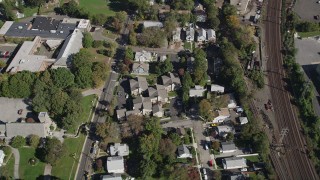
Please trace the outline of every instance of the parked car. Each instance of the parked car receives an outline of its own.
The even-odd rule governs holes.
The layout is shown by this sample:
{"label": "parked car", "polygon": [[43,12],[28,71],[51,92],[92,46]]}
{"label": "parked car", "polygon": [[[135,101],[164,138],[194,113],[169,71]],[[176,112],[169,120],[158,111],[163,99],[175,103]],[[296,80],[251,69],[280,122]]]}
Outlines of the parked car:
{"label": "parked car", "polygon": [[206,172],[206,168],[202,168],[202,171],[204,175],[208,174]]}
{"label": "parked car", "polygon": [[19,115],[21,115],[23,111],[23,109],[19,109],[18,112]]}
{"label": "parked car", "polygon": [[213,123],[209,125],[212,127],[215,127],[219,125],[217,123]]}
{"label": "parked car", "polygon": [[208,144],[206,142],[204,145],[204,149],[207,150],[209,149]]}

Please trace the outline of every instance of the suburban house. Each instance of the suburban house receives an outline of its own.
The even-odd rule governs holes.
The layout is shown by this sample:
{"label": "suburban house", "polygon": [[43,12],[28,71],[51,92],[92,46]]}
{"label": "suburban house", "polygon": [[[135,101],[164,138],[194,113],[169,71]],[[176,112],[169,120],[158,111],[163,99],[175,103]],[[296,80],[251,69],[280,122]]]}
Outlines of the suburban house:
{"label": "suburban house", "polygon": [[3,150],[0,150],[0,167],[3,165],[5,154]]}
{"label": "suburban house", "polygon": [[203,95],[206,90],[204,87],[197,85],[195,87],[190,89],[189,92],[189,96],[192,97],[203,97]]}
{"label": "suburban house", "polygon": [[109,175],[105,175],[101,176],[101,178],[99,179],[104,180],[122,180],[121,176],[118,174],[111,174]]}
{"label": "suburban house", "polygon": [[106,168],[109,174],[110,173],[115,173],[120,174],[125,172],[124,165],[124,160],[122,156],[111,156],[113,157],[108,157],[107,159]]}
{"label": "suburban house", "polygon": [[137,75],[148,75],[149,73],[149,64],[141,62],[137,63],[133,63],[132,68],[132,72],[130,73]]}
{"label": "suburban house", "polygon": [[151,103],[149,98],[145,98],[140,96],[134,99],[133,100],[133,110],[135,110],[139,112],[141,113],[139,114],[146,115],[150,115],[152,111],[152,103]]}
{"label": "suburban house", "polygon": [[207,41],[211,42],[215,42],[216,40],[216,32],[212,29],[208,29],[207,32]]}
{"label": "suburban house", "polygon": [[173,34],[172,37],[173,42],[181,42],[181,28],[179,27],[177,27],[176,30],[174,30],[172,34]]}
{"label": "suburban house", "polygon": [[163,23],[162,22],[154,21],[143,21],[143,28],[147,28],[154,27],[162,28],[163,27]]}
{"label": "suburban house", "polygon": [[216,84],[212,84],[210,88],[210,90],[211,92],[224,93],[225,89],[224,87]]}
{"label": "suburban house", "polygon": [[232,157],[230,158],[224,158],[222,161],[224,170],[225,169],[239,169],[247,167],[246,160],[245,158]]}
{"label": "suburban house", "polygon": [[192,155],[189,150],[187,146],[185,145],[180,145],[177,149],[178,154],[177,158],[192,158]]}
{"label": "suburban house", "polygon": [[223,126],[219,126],[215,127],[217,128],[217,131],[218,135],[222,137],[226,137],[228,133],[234,133],[235,131],[233,127],[232,126],[224,125]]}
{"label": "suburban house", "polygon": [[145,77],[138,77],[135,79],[130,79],[129,82],[130,86],[131,94],[136,96],[140,94],[146,90],[148,89],[148,85],[147,81]]}
{"label": "suburban house", "polygon": [[196,21],[199,22],[206,22],[207,16],[207,15],[202,4],[197,1],[195,1],[195,5],[193,10],[193,14],[196,16]]}
{"label": "suburban house", "polygon": [[126,116],[126,111],[128,111],[124,108],[122,109],[120,109],[116,110],[117,118],[119,121],[123,120]]}
{"label": "suburban house", "polygon": [[230,113],[228,108],[222,108],[216,111],[217,112],[217,116],[214,118],[212,122],[215,123],[221,123],[230,118]]}
{"label": "suburban house", "polygon": [[201,28],[196,32],[198,32],[197,41],[198,42],[203,42],[207,40],[207,33],[205,29]]}
{"label": "suburban house", "polygon": [[189,42],[193,42],[194,41],[195,31],[195,30],[192,26],[191,24],[190,26],[186,28],[186,41]]}
{"label": "suburban house", "polygon": [[240,124],[243,125],[248,123],[248,118],[246,117],[239,117]]}
{"label": "suburban house", "polygon": [[135,61],[140,62],[149,62],[153,61],[153,60],[151,52],[148,52],[143,50],[140,52],[136,52],[135,55]]}
{"label": "suburban house", "polygon": [[115,144],[110,146],[109,151],[111,156],[128,156],[129,154],[129,148],[127,144],[125,144],[115,143]]}
{"label": "suburban house", "polygon": [[167,91],[168,92],[176,90],[181,87],[181,83],[180,78],[175,76],[173,73],[169,73],[168,77],[167,75],[161,76],[162,84],[165,88]]}
{"label": "suburban house", "polygon": [[148,96],[153,104],[159,102],[163,103],[167,103],[168,101],[168,94],[164,86],[162,85],[156,84],[154,89],[154,87],[149,87],[147,91],[148,95]]}
{"label": "suburban house", "polygon": [[162,107],[161,104],[155,104],[154,106],[153,104],[152,111],[153,116],[158,117],[160,118],[164,116],[164,112]]}
{"label": "suburban house", "polygon": [[221,147],[220,152],[223,153],[231,153],[236,151],[237,149],[234,143],[232,142],[221,142]]}

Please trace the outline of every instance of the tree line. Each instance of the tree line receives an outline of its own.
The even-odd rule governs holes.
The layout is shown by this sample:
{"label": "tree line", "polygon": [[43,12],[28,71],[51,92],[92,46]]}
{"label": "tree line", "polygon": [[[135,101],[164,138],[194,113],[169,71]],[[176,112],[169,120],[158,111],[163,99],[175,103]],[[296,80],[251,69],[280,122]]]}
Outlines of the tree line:
{"label": "tree line", "polygon": [[76,128],[78,124],[77,122],[82,112],[80,104],[82,97],[80,89],[99,86],[105,79],[107,75],[107,64],[100,62],[92,62],[93,57],[87,50],[81,50],[79,53],[75,54],[73,58],[71,70],[66,68],[50,69],[43,72],[38,72],[34,73],[27,71],[19,72],[15,74],[2,74],[0,78],[0,96],[12,98],[30,98],[32,101],[32,107],[35,112],[43,112],[41,111],[49,112],[50,116],[56,121],[60,128],[63,128],[67,130]]}

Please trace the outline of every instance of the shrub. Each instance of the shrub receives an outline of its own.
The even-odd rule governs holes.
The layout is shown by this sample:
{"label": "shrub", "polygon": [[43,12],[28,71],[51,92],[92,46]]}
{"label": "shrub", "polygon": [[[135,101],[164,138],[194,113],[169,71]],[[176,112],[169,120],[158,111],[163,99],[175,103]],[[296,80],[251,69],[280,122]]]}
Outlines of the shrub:
{"label": "shrub", "polygon": [[24,137],[20,136],[16,136],[16,138],[15,136],[11,142],[11,146],[15,148],[19,148],[25,145],[26,143],[26,139]]}

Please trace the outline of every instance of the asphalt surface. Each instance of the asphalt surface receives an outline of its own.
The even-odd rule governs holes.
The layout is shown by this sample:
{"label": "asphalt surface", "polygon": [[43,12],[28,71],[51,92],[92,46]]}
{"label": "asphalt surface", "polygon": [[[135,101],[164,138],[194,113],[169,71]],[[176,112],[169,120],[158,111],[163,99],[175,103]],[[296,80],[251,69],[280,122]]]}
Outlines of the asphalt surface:
{"label": "asphalt surface", "polygon": [[105,118],[101,117],[97,114],[97,110],[103,109],[107,106],[105,102],[111,102],[111,101],[113,97],[113,91],[116,85],[117,77],[118,79],[118,74],[113,72],[112,71],[109,77],[104,86],[104,90],[101,94],[99,100],[93,119],[92,124],[90,127],[90,131],[89,135],[86,140],[83,148],[82,155],[80,159],[79,166],[76,176],[76,180],[85,179],[84,175],[85,171],[90,172],[93,162],[93,157],[90,151],[92,144],[96,139],[94,135],[94,131],[95,127],[94,124],[98,122],[105,122]]}
{"label": "asphalt surface", "polygon": [[[269,0],[267,6],[267,13],[265,23],[266,30],[265,36],[266,40],[267,52],[269,56],[267,63],[267,73],[269,81],[269,85],[271,86],[271,97],[275,110],[276,122],[279,128],[275,130],[275,143],[283,143],[284,146],[280,148],[272,148],[270,154],[278,179],[288,180],[295,179],[306,179],[310,180],[315,179],[319,179],[314,166],[310,159],[308,157],[305,146],[306,142],[303,136],[296,110],[291,103],[291,98],[289,93],[286,88],[286,82],[283,81],[285,72],[283,66],[281,50],[280,18],[281,16],[281,1],[277,0]],[[285,128],[288,128],[288,134],[284,137],[282,142],[279,142],[280,136],[279,132]]]}

